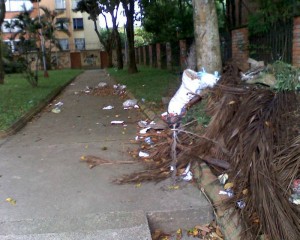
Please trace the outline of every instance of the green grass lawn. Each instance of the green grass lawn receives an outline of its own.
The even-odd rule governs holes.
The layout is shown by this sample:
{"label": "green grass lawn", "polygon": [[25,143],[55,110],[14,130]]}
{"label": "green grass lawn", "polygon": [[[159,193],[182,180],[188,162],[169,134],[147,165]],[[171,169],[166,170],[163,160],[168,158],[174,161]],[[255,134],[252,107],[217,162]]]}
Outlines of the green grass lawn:
{"label": "green grass lawn", "polygon": [[22,74],[10,74],[5,76],[5,83],[2,85],[0,85],[0,130],[4,130],[11,126],[15,122],[27,112],[31,109],[39,105],[42,101],[46,100],[50,93],[60,88],[70,81],[73,78],[82,72],[82,70],[65,69],[63,70],[55,70],[49,71],[49,78],[44,78],[42,72],[39,73],[39,80],[38,87],[34,88],[30,86],[30,85]]}
{"label": "green grass lawn", "polygon": [[179,75],[169,71],[160,69],[143,66],[138,66],[139,72],[134,74],[128,74],[127,69],[121,70],[112,69],[108,69],[109,74],[115,79],[118,83],[126,85],[129,91],[139,100],[143,99],[147,102],[151,102],[160,103],[162,97],[172,96],[177,89],[181,82],[180,76]]}

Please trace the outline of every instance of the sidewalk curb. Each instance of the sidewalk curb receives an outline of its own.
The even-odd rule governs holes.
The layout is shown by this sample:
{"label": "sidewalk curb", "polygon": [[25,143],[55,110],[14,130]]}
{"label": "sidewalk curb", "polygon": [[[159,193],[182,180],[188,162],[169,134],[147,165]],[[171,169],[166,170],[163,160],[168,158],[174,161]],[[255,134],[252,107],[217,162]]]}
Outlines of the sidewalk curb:
{"label": "sidewalk curb", "polygon": [[79,76],[82,74],[82,73],[72,78],[66,83],[62,86],[55,89],[46,96],[38,105],[34,107],[23,115],[23,116],[14,123],[7,129],[3,131],[0,131],[0,139],[3,139],[14,134],[24,127],[31,119],[45,107],[56,97],[72,82]]}

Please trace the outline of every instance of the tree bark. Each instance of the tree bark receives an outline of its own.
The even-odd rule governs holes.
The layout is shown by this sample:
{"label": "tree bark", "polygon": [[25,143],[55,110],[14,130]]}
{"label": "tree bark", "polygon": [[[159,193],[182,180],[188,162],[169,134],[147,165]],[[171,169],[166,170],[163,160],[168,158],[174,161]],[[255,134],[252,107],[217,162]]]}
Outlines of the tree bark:
{"label": "tree bark", "polygon": [[[2,47],[3,49],[2,43],[3,45],[2,38],[2,32],[0,32],[0,84],[4,84],[4,78],[5,76],[3,62],[3,54]],[[0,0],[0,26],[2,26],[3,21],[4,21],[6,9],[5,8],[5,0]]]}
{"label": "tree bark", "polygon": [[197,66],[198,70],[204,68],[208,73],[212,73],[215,71],[221,72],[222,67],[220,47],[219,33],[218,28],[218,22],[215,4],[215,0],[193,0],[194,16],[194,29],[196,50],[197,60]]}
{"label": "tree bark", "polygon": [[116,49],[117,55],[117,67],[119,70],[123,69],[123,60],[122,47],[121,38],[119,33],[117,29],[115,32]]}
{"label": "tree bark", "polygon": [[134,41],[134,2],[136,1],[132,0],[122,0],[123,8],[124,8],[127,20],[126,25],[126,29],[128,45],[128,58],[129,56],[128,71],[130,73],[136,73],[138,72],[136,64],[135,56]]}

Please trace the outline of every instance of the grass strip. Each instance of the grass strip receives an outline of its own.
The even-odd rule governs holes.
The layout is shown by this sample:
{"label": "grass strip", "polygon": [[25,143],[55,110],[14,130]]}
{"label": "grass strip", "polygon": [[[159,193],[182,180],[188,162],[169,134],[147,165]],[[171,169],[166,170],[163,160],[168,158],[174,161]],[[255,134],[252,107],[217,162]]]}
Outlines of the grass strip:
{"label": "grass strip", "polygon": [[54,91],[64,86],[72,79],[78,75],[83,71],[81,70],[65,69],[63,70],[53,70],[49,71],[49,78],[44,78],[42,72],[39,73],[39,80],[38,87],[34,88],[28,83],[23,74],[10,74],[5,76],[5,83],[2,85],[0,85],[0,130],[4,131],[14,124],[18,120],[24,115],[32,109],[36,107],[44,101],[47,101],[50,94]]}
{"label": "grass strip", "polygon": [[180,84],[181,80],[179,75],[167,70],[160,69],[143,66],[138,66],[139,72],[134,74],[129,74],[126,69],[122,70],[112,69],[107,69],[108,72],[118,83],[126,85],[128,90],[139,100],[144,99],[146,104],[148,102],[161,103],[162,97],[169,97],[173,95]]}

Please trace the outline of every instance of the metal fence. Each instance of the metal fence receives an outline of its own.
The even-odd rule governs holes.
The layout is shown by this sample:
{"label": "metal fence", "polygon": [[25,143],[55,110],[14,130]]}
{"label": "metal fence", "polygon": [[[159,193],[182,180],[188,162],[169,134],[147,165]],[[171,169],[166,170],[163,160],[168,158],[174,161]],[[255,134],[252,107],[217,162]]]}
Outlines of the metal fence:
{"label": "metal fence", "polygon": [[288,63],[292,63],[292,51],[293,29],[293,21],[282,23],[277,23],[267,32],[262,34],[250,35],[249,40],[249,53],[250,57],[260,61],[264,61],[266,64],[274,62],[277,60],[281,60]]}

